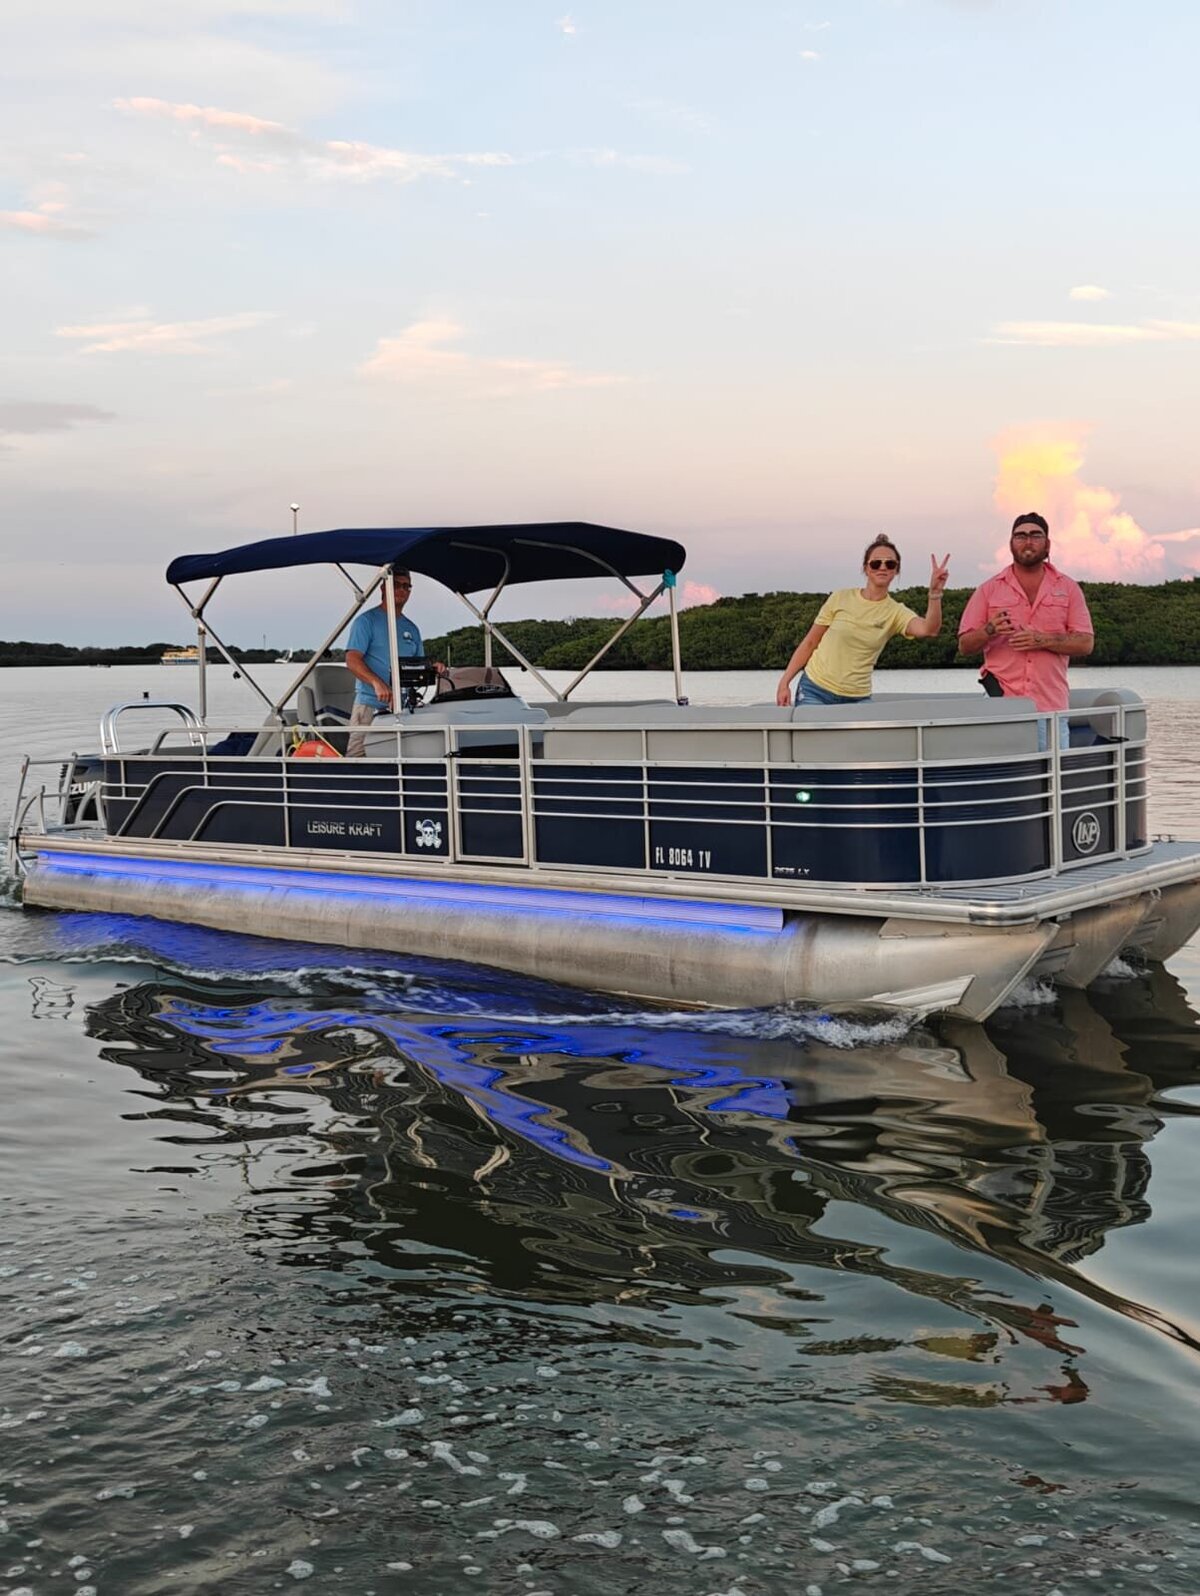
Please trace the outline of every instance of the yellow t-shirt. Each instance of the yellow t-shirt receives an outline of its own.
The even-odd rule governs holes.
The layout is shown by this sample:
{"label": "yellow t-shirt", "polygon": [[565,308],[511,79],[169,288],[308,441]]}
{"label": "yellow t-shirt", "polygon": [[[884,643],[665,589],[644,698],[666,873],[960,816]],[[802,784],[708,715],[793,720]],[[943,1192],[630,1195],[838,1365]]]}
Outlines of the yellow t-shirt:
{"label": "yellow t-shirt", "polygon": [[820,688],[848,697],[867,697],[871,692],[873,666],[890,638],[904,632],[910,621],[916,618],[915,612],[890,596],[878,601],[864,600],[857,588],[836,590],[826,599],[813,623],[829,627],[804,670]]}

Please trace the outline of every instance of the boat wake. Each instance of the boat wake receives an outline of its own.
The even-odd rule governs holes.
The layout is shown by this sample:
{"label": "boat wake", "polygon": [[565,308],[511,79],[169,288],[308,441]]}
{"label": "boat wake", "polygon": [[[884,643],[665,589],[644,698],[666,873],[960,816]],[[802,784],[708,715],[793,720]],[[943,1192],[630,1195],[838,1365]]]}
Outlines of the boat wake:
{"label": "boat wake", "polygon": [[853,1049],[898,1043],[911,1033],[920,1015],[861,1006],[788,1005],[775,1008],[730,1010],[667,1008],[559,986],[482,967],[411,958],[399,964],[394,955],[357,950],[348,964],[346,951],[317,944],[282,942],[132,916],[57,913],[21,923],[26,933],[15,949],[0,952],[0,964],[122,965],[181,976],[192,982],[246,985],[299,996],[352,996],[364,1009],[405,1010],[518,1026],[552,1021],[559,1026],[621,1025],[656,1030]]}

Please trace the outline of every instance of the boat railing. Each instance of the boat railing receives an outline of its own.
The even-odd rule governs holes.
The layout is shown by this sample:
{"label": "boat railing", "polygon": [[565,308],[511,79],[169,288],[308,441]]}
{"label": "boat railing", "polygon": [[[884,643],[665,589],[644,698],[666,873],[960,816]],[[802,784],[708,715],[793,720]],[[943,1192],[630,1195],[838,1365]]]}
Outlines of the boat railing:
{"label": "boat railing", "polygon": [[[947,752],[946,727],[992,727],[996,718],[859,719],[815,730],[901,729],[914,735],[912,758],[830,760],[828,735],[812,745],[826,756],[805,760],[805,724],[710,710],[700,733],[718,750],[723,735],[754,733],[760,758],[705,758],[695,752],[697,732],[682,722],[638,725],[637,713],[590,711],[586,733],[623,733],[623,755],[548,755],[548,733],[571,719],[463,725],[406,717],[370,732],[370,756],[361,761],[292,758],[289,748],[307,729],[186,724],[159,733],[150,752],[110,755],[105,791],[113,807],[137,808],[170,760],[199,758],[198,777],[163,803],[149,835],[199,843],[218,809],[284,808],[287,847],[361,847],[344,817],[400,814],[397,853],[428,860],[551,867],[572,865],[550,838],[566,822],[590,835],[588,868],[655,872],[703,868],[713,876],[851,880],[855,886],[898,885],[897,875],[812,874],[827,860],[846,858],[872,837],[881,851],[890,834],[907,851],[903,884],[920,887],[1035,878],[1145,851],[1145,707],[1115,703],[1053,717],[1022,717],[1048,726],[1045,747],[1008,751]],[[213,751],[230,733],[254,731],[261,751],[247,756]],[[208,810],[181,832],[184,807],[201,787],[215,788]],[[663,757],[658,737],[671,730],[688,732],[687,756]],[[629,841],[628,862],[606,862],[607,840],[618,832]],[[1057,722],[1077,724],[1088,745],[1061,748]],[[425,846],[404,830],[417,817],[438,843]],[[346,733],[324,727],[319,734],[335,745]],[[738,867],[757,848],[752,868]]]}
{"label": "boat railing", "polygon": [[[82,761],[73,753],[67,756],[37,758],[27,755],[22,758],[6,845],[5,862],[8,875],[19,878],[25,872],[20,843],[22,834],[35,826],[40,833],[95,835],[105,826],[104,783],[102,777],[91,775],[81,780]],[[37,780],[37,771],[56,772],[55,778]]]}
{"label": "boat railing", "polygon": [[204,727],[193,709],[179,702],[144,699],[124,703],[109,709],[102,718],[100,724],[101,752],[106,756],[121,753],[118,727],[122,717],[135,712],[163,712],[177,715],[188,731],[188,739],[190,746],[202,748],[204,744]]}

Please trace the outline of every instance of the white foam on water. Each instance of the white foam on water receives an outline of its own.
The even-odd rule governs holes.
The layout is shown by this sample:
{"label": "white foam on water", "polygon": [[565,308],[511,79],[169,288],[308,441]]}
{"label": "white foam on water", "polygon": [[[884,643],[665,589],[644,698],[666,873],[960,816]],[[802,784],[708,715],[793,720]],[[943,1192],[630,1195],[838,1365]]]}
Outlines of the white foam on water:
{"label": "white foam on water", "polygon": [[818,1530],[827,1528],[836,1523],[842,1511],[849,1507],[862,1507],[864,1503],[861,1497],[851,1495],[843,1497],[836,1502],[821,1508],[814,1516],[812,1522],[813,1528]]}
{"label": "white foam on water", "polygon": [[920,1022],[917,1013],[887,1009],[860,1009],[843,1013],[817,1007],[790,1006],[785,1008],[741,1010],[680,1010],[650,1009],[560,1013],[472,1012],[472,1019],[513,1026],[614,1026],[643,1029],[663,1029],[758,1040],[818,1041],[829,1046],[848,1049],[899,1042]]}
{"label": "white foam on water", "polygon": [[922,1543],[914,1541],[900,1541],[893,1546],[893,1550],[898,1553],[916,1553],[928,1561],[940,1564],[949,1564],[952,1560],[949,1556],[937,1550]]}
{"label": "white foam on water", "polygon": [[689,1531],[681,1528],[662,1531],[662,1537],[673,1549],[697,1556],[705,1560],[725,1557],[726,1553],[724,1548],[713,1545],[704,1545],[696,1541]]}
{"label": "white foam on water", "polygon": [[434,1459],[445,1464],[459,1475],[480,1476],[482,1471],[476,1465],[464,1463],[456,1457],[449,1443],[433,1440],[430,1444],[430,1452]]}
{"label": "white foam on water", "polygon": [[1056,1002],[1057,994],[1053,985],[1047,981],[1034,978],[1028,978],[1020,983],[1007,997],[1001,1006],[1002,1009],[1025,1009],[1049,1006]]}
{"label": "white foam on water", "polygon": [[621,1532],[614,1530],[604,1530],[600,1531],[586,1531],[573,1536],[572,1540],[579,1543],[595,1545],[607,1550],[613,1550],[622,1544],[623,1536]]}
{"label": "white foam on water", "polygon": [[512,1520],[494,1520],[495,1526],[503,1532],[513,1530],[527,1533],[538,1539],[547,1540],[559,1538],[562,1532],[552,1521],[532,1519]]}

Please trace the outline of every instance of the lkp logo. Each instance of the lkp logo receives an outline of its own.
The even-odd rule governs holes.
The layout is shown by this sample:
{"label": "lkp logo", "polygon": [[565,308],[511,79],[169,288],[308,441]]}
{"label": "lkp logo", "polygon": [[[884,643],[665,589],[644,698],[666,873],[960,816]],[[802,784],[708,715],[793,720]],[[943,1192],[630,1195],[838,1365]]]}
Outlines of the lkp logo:
{"label": "lkp logo", "polygon": [[1101,832],[1100,822],[1093,812],[1086,812],[1079,815],[1074,822],[1071,833],[1073,845],[1078,853],[1086,855],[1094,852],[1100,842]]}

